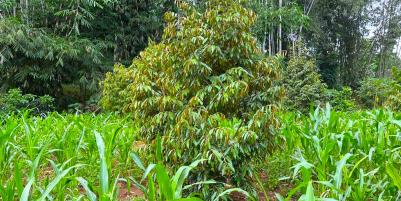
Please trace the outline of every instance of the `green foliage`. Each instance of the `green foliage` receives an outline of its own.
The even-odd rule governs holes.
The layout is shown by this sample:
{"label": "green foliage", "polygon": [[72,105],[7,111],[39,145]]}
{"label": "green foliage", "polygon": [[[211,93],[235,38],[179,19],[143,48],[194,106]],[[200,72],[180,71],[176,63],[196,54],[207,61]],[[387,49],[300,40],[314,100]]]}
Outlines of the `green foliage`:
{"label": "green foliage", "polygon": [[9,114],[13,112],[22,112],[28,110],[34,115],[38,115],[44,113],[50,112],[54,110],[54,99],[48,95],[42,96],[37,96],[30,94],[22,94],[22,91],[18,89],[12,89],[4,94],[0,94],[0,115],[5,115]]}
{"label": "green foliage", "polygon": [[358,96],[363,106],[368,107],[368,108],[382,106],[383,104],[386,100],[392,93],[392,86],[394,82],[393,80],[386,78],[369,78],[361,82],[361,86],[358,90]]}
{"label": "green foliage", "polygon": [[[162,156],[158,155],[156,157],[155,163],[150,163],[146,169],[139,157],[133,152],[131,156],[136,164],[144,173],[140,183],[133,179],[135,183],[145,194],[145,196],[149,201],[166,200],[178,200],[182,199],[190,201],[200,201],[202,200],[196,197],[191,197],[183,198],[183,190],[187,189],[193,185],[197,184],[198,185],[205,183],[212,184],[216,182],[210,181],[200,182],[193,184],[184,186],[184,182],[188,179],[190,171],[198,166],[198,164],[202,162],[202,160],[198,160],[194,162],[188,166],[183,166],[179,168],[172,178],[169,177],[168,172],[162,163]],[[158,137],[157,142],[156,153],[161,154],[162,146],[160,137]],[[147,179],[147,185],[140,184]]]}
{"label": "green foliage", "polygon": [[20,200],[75,200],[84,198],[90,200],[115,200],[119,192],[118,186],[128,181],[130,176],[135,176],[136,168],[134,164],[130,159],[130,155],[134,142],[137,138],[138,129],[130,120],[113,115],[62,115],[55,113],[50,113],[46,118],[36,117],[30,117],[26,114],[0,116],[0,169],[0,184],[0,199],[5,201]]}
{"label": "green foliage", "polygon": [[35,94],[50,94],[58,98],[62,97],[62,83],[69,83],[76,84],[86,90],[90,95],[97,89],[99,80],[103,77],[101,72],[107,70],[103,67],[99,66],[103,57],[102,52],[107,46],[103,42],[95,43],[89,40],[75,37],[63,38],[56,35],[46,33],[41,29],[34,28],[27,25],[23,24],[16,20],[0,19],[0,46],[2,47],[0,67],[1,72],[3,72],[0,76],[0,88],[5,89],[15,87],[19,87],[24,91]]}
{"label": "green foliage", "polygon": [[388,163],[386,166],[386,171],[389,176],[390,176],[393,181],[395,186],[397,186],[398,189],[401,190],[401,175],[399,171],[399,170],[396,169],[393,165],[394,164]]}
{"label": "green foliage", "polygon": [[284,5],[280,8],[277,0],[258,0],[256,1],[248,1],[249,6],[257,15],[257,20],[252,30],[256,35],[260,44],[261,44],[263,50],[270,55],[281,54],[278,49],[279,44],[275,44],[275,39],[281,38],[278,34],[278,28],[280,27],[282,32],[281,41],[284,49],[283,50],[285,53],[290,51],[291,38],[286,36],[292,35],[295,36],[301,34],[302,29],[301,27],[305,28],[309,25],[310,20],[303,10],[302,6],[295,1],[283,1]]}
{"label": "green foliage", "polygon": [[287,93],[286,104],[289,108],[293,109],[297,109],[303,111],[309,111],[310,106],[316,106],[323,100],[324,96],[324,92],[326,88],[326,85],[320,81],[320,77],[314,60],[310,59],[305,56],[293,56],[288,63],[284,70],[283,83]]}
{"label": "green foliage", "polygon": [[[174,1],[168,0],[133,0],[119,1],[113,0],[101,9],[96,9],[94,15],[96,20],[92,20],[92,27],[93,31],[89,30],[84,34],[86,35],[99,37],[104,37],[104,40],[112,42],[113,46],[112,52],[109,50],[107,55],[116,62],[120,62],[124,64],[128,64],[132,62],[132,58],[138,55],[138,53],[148,46],[149,39],[160,40],[163,32],[163,16],[165,12],[173,10],[175,6]],[[96,18],[100,18],[101,20],[96,19]]]}
{"label": "green foliage", "polygon": [[349,200],[397,200],[399,195],[398,185],[400,180],[396,177],[400,172],[392,167],[399,167],[401,161],[400,154],[400,145],[399,134],[401,130],[400,115],[387,110],[380,110],[357,112],[334,112],[328,105],[325,109],[318,109],[309,116],[298,116],[287,112],[284,119],[282,134],[286,142],[287,150],[294,151],[292,172],[291,176],[295,185],[288,198],[292,197],[297,192],[301,192],[307,196],[313,188],[314,194],[322,199]]}
{"label": "green foliage", "polygon": [[277,61],[264,57],[251,33],[251,29],[256,17],[253,12],[244,8],[235,0],[213,0],[208,2],[205,13],[201,13],[186,3],[179,3],[181,11],[180,15],[171,13],[164,15],[167,23],[161,43],[151,43],[127,69],[117,65],[114,74],[108,74],[103,84],[103,93],[102,104],[105,109],[131,113],[134,118],[143,121],[142,134],[147,143],[152,143],[158,133],[162,134],[167,165],[186,164],[199,159],[208,159],[197,171],[197,177],[222,180],[226,177],[232,177],[234,182],[238,182],[251,172],[252,167],[248,164],[253,158],[266,154],[266,150],[274,145],[272,129],[278,124],[275,117],[282,92],[281,88],[274,85],[279,76]]}
{"label": "green foliage", "polygon": [[[401,69],[397,68],[398,67],[393,67],[392,70],[392,76],[395,81],[399,84],[401,85]],[[400,87],[396,90],[401,90],[401,87]]]}
{"label": "green foliage", "polygon": [[130,111],[129,106],[131,102],[131,96],[130,85],[132,84],[135,70],[131,68],[126,68],[122,65],[115,65],[113,73],[107,73],[105,79],[105,80],[102,84],[102,89],[103,87],[102,93],[101,104],[109,110],[114,111],[118,111],[125,112]]}
{"label": "green foliage", "polygon": [[259,178],[259,188],[264,190],[273,191],[277,189],[281,189],[281,190],[285,189],[284,183],[282,180],[288,176],[291,172],[292,161],[288,159],[294,154],[284,149],[277,149],[273,154],[269,156],[257,163],[257,169],[260,174],[258,180]]}
{"label": "green foliage", "polygon": [[390,108],[397,111],[401,111],[401,93],[395,93],[397,94],[390,95],[384,103],[383,105],[386,107]]}
{"label": "green foliage", "polygon": [[339,111],[350,111],[355,110],[357,106],[356,102],[353,97],[353,92],[351,88],[349,87],[344,87],[340,90],[332,89],[327,89],[325,93],[326,98],[328,102],[332,105],[333,109]]}
{"label": "green foliage", "polygon": [[[103,79],[104,73],[110,70],[114,62],[128,63],[130,59],[146,46],[149,38],[160,39],[163,24],[162,15],[173,7],[173,2],[164,0],[143,1],[131,0],[124,1],[106,0],[79,0],[45,1],[41,0],[23,1],[8,0],[0,2],[0,72],[0,90],[5,91],[12,88],[19,88],[25,92],[39,95],[48,94],[55,97],[58,109],[66,109],[69,104],[76,103],[86,104],[80,108],[86,107],[97,99],[99,90],[99,81]],[[68,93],[72,90],[64,90],[67,86],[78,93]]]}
{"label": "green foliage", "polygon": [[394,81],[391,86],[392,92],[391,94],[384,103],[384,106],[391,108],[391,109],[400,111],[401,109],[401,69],[399,69],[395,67],[393,67],[392,70],[392,77]]}
{"label": "green foliage", "polygon": [[394,67],[391,78],[370,78],[363,81],[360,88],[358,92],[359,97],[363,105],[367,107],[381,107],[383,106],[391,108],[395,110],[401,110],[400,106],[401,100],[401,71]]}

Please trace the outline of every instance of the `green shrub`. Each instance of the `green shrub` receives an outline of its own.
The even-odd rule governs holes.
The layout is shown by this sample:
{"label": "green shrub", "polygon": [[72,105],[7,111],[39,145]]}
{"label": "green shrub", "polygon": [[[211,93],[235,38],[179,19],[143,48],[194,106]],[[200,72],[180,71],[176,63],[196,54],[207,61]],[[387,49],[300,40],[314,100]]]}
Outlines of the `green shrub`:
{"label": "green shrub", "polygon": [[357,93],[359,98],[362,105],[368,108],[374,108],[372,107],[382,106],[383,104],[386,100],[392,93],[392,87],[391,87],[394,83],[394,81],[390,79],[386,78],[369,78],[361,82],[361,87],[359,88]]}
{"label": "green shrub", "polygon": [[329,103],[330,103],[334,110],[341,111],[350,111],[356,109],[356,103],[353,97],[353,92],[351,88],[349,87],[344,87],[340,90],[332,89],[327,89],[325,93],[326,98]]}
{"label": "green shrub", "polygon": [[286,105],[292,109],[296,109],[300,110],[304,112],[309,111],[311,105],[317,105],[321,102],[323,98],[323,94],[326,88],[325,84],[321,82],[319,74],[314,60],[309,59],[305,56],[295,56],[290,59],[287,66],[284,70],[283,80],[286,91],[287,98],[286,99]]}
{"label": "green shrub", "polygon": [[401,93],[395,93],[397,94],[390,95],[387,99],[383,104],[384,106],[393,109],[391,110],[401,111]]}
{"label": "green shrub", "polygon": [[284,191],[284,186],[279,185],[282,184],[282,180],[291,174],[291,166],[293,165],[293,161],[288,159],[292,157],[292,153],[287,150],[281,149],[275,152],[264,160],[257,164],[258,173],[260,173],[259,178],[261,183],[259,188],[263,190],[273,191],[279,188]]}
{"label": "green shrub", "polygon": [[113,74],[108,74],[103,84],[103,97],[101,103],[105,109],[130,113],[137,119],[143,122],[141,132],[147,143],[152,144],[158,133],[162,134],[167,165],[187,164],[198,159],[208,159],[199,167],[198,178],[209,178],[225,182],[227,178],[232,178],[232,181],[237,182],[246,175],[250,175],[252,168],[249,162],[254,158],[266,155],[266,151],[275,144],[271,131],[278,125],[275,115],[283,93],[281,88],[274,85],[279,77],[277,60],[266,58],[258,47],[256,40],[251,33],[251,28],[256,18],[255,14],[241,6],[236,0],[210,0],[204,13],[200,13],[186,3],[180,3],[181,14],[166,13],[165,18],[167,22],[162,41],[158,44],[152,43],[135,59],[130,67],[117,66]]}
{"label": "green shrub", "polygon": [[131,97],[130,84],[134,83],[132,79],[136,76],[133,74],[134,70],[133,68],[126,68],[122,65],[118,64],[114,66],[114,73],[107,73],[105,80],[102,85],[103,89],[102,97],[99,103],[105,108],[112,111],[128,112],[130,111],[129,104],[130,106]]}
{"label": "green shrub", "polygon": [[[401,69],[396,67],[393,67],[392,70],[392,76],[395,81],[399,84],[401,84]],[[401,87],[399,86],[398,85],[398,90],[401,90]]]}
{"label": "green shrub", "polygon": [[391,109],[400,111],[401,109],[401,69],[398,69],[394,67],[392,70],[392,77],[394,81],[391,86],[392,92],[391,94],[384,103],[384,106],[391,108]]}
{"label": "green shrub", "polygon": [[399,110],[401,109],[400,105],[401,101],[400,96],[401,98],[401,70],[397,69],[398,68],[393,68],[392,73],[392,78],[369,78],[361,83],[361,87],[358,91],[358,95],[361,102],[364,106],[369,108],[376,107],[389,107],[395,110]]}
{"label": "green shrub", "polygon": [[22,91],[19,89],[12,89],[4,94],[0,94],[0,114],[6,114],[19,111],[30,110],[33,115],[36,115],[54,110],[54,99],[48,95],[42,96],[38,96],[30,94],[22,94]]}

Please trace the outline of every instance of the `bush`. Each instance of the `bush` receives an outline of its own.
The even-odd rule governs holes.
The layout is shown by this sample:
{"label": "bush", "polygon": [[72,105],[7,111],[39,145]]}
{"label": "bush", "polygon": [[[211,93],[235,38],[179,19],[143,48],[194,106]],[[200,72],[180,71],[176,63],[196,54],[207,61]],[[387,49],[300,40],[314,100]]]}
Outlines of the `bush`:
{"label": "bush", "polygon": [[126,112],[130,111],[131,96],[130,86],[133,82],[133,78],[135,77],[133,68],[126,68],[120,64],[115,64],[113,73],[107,73],[105,80],[102,85],[103,89],[102,98],[101,96],[100,104],[105,108],[112,111]]}
{"label": "bush", "polygon": [[390,79],[386,78],[369,78],[361,82],[361,87],[359,88],[357,93],[359,98],[362,105],[368,108],[379,107],[383,105],[383,104],[386,100],[392,93],[392,87],[391,87],[394,83],[394,81]]}
{"label": "bush", "polygon": [[187,164],[197,159],[206,159],[197,172],[198,179],[209,178],[225,182],[227,178],[232,178],[232,181],[237,182],[246,175],[250,175],[252,168],[249,162],[254,158],[266,155],[266,151],[276,144],[271,136],[278,122],[275,116],[284,90],[274,85],[279,77],[278,64],[276,60],[266,58],[258,47],[256,40],[251,33],[251,28],[256,18],[254,13],[246,9],[234,0],[210,0],[204,13],[200,13],[186,3],[180,3],[181,14],[166,13],[165,18],[167,22],[162,41],[158,44],[152,43],[135,59],[130,67],[117,66],[113,74],[108,74],[103,84],[102,106],[109,110],[132,113],[135,118],[142,121],[142,135],[147,143],[151,144],[159,133],[163,134],[162,139],[165,147],[166,163],[173,166],[177,164]]}
{"label": "bush", "polygon": [[48,95],[42,96],[38,96],[30,94],[22,94],[22,91],[19,89],[11,89],[5,94],[0,94],[0,114],[6,114],[19,111],[30,110],[33,115],[37,115],[48,112],[54,110],[54,99]]}
{"label": "bush", "polygon": [[384,106],[396,111],[401,111],[401,93],[396,93],[398,94],[390,95],[384,103],[383,106],[384,104]]}
{"label": "bush", "polygon": [[290,59],[287,67],[284,69],[284,73],[283,80],[286,91],[287,98],[286,99],[286,104],[289,108],[293,109],[297,109],[305,112],[309,111],[311,105],[318,105],[322,101],[324,92],[326,88],[325,84],[321,82],[319,73],[317,72],[317,68],[314,60],[309,59],[305,56],[295,56]]}
{"label": "bush", "polygon": [[394,67],[392,70],[392,75],[394,82],[393,82],[391,87],[392,91],[392,93],[387,99],[384,103],[384,106],[391,108],[391,109],[400,111],[401,109],[401,69],[398,69]]}
{"label": "bush", "polygon": [[383,107],[381,106],[389,107],[395,110],[401,110],[400,106],[401,100],[400,101],[401,93],[401,71],[396,68],[393,68],[392,73],[392,78],[370,78],[362,82],[359,90],[358,91],[358,95],[361,102],[364,106],[369,108],[376,107]]}
{"label": "bush", "polygon": [[341,111],[350,111],[356,109],[356,103],[353,97],[353,92],[351,88],[349,87],[344,87],[340,90],[332,89],[327,89],[325,93],[326,98],[329,103],[330,103],[334,110]]}

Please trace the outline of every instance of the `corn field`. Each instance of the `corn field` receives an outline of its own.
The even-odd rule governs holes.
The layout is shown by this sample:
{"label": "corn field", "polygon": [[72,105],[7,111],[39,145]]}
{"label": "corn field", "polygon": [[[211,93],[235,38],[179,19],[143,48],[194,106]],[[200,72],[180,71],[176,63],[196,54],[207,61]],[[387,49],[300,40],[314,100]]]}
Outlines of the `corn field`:
{"label": "corn field", "polygon": [[[194,197],[183,198],[182,192],[186,189],[205,184],[207,185],[217,183],[211,180],[188,185],[184,185],[191,170],[204,160],[197,160],[187,166],[180,167],[174,175],[169,176],[171,172],[163,165],[162,147],[160,137],[155,141],[156,145],[156,157],[145,157],[146,161],[141,160],[141,151],[146,145],[137,140],[138,128],[129,117],[124,118],[114,115],[64,115],[53,113],[45,117],[29,117],[29,112],[18,115],[11,115],[1,118],[0,133],[0,184],[0,200],[8,201],[17,200],[25,201],[32,200],[88,200],[92,201],[131,200],[172,200],[197,201],[201,199]],[[240,189],[232,188],[214,195],[213,200],[218,200],[231,192],[238,191],[248,194]]]}
{"label": "corn field", "polygon": [[[141,144],[137,125],[128,117],[113,115],[76,115],[72,114],[64,115],[53,113],[45,117],[31,117],[27,113],[2,117],[0,127],[0,193],[1,200],[130,200],[138,199],[157,200],[200,200],[187,191],[197,185],[213,185],[214,180],[208,180],[195,182],[187,180],[189,173],[206,159],[200,159],[178,169],[175,174],[168,168],[163,166],[162,146],[158,137],[156,156],[144,156],[141,150],[145,145]],[[277,137],[284,142],[276,152],[288,152],[291,158],[278,158],[282,160],[290,160],[292,165],[286,168],[290,174],[279,179],[294,186],[285,194],[277,194],[271,200],[401,200],[401,114],[386,110],[380,110],[349,112],[334,112],[328,107],[316,110],[307,116],[291,112],[281,114],[281,127],[277,132]],[[222,199],[232,192],[237,191],[244,193],[251,199],[259,199],[257,195],[252,195],[238,188],[234,188],[213,196],[213,200]],[[141,193],[132,194],[132,188]]]}
{"label": "corn field", "polygon": [[92,115],[67,115],[63,116],[55,113],[44,118],[36,117],[28,117],[27,113],[22,115],[11,115],[1,119],[0,134],[0,176],[1,180],[0,191],[2,200],[79,200],[86,196],[90,200],[96,200],[96,197],[115,199],[117,184],[125,176],[135,171],[134,165],[128,158],[135,139],[136,127],[126,119],[103,115],[96,116]]}
{"label": "corn field", "polygon": [[387,110],[379,110],[348,113],[332,111],[328,105],[325,109],[318,109],[308,117],[289,113],[283,116],[283,127],[280,135],[286,140],[286,149],[292,153],[293,158],[292,175],[288,175],[287,179],[292,181],[297,185],[285,196],[277,196],[282,199],[287,198],[287,200],[298,193],[302,192],[301,200],[401,200],[401,127],[400,114]]}

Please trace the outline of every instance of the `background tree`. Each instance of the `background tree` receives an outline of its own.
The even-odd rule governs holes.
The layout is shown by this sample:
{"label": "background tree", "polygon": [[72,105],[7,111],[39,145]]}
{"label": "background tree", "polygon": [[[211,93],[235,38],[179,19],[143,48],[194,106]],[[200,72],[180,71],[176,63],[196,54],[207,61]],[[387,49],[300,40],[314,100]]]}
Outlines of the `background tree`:
{"label": "background tree", "polygon": [[401,0],[384,0],[386,1],[373,0],[367,9],[367,13],[369,13],[369,26],[373,29],[371,30],[372,40],[370,45],[369,58],[366,63],[370,64],[373,63],[375,68],[374,69],[377,77],[390,76],[391,74],[391,68],[394,66],[401,66],[400,56],[393,52],[401,36]]}
{"label": "background tree", "polygon": [[335,1],[316,0],[309,14],[311,21],[310,28],[304,35],[308,42],[308,46],[313,50],[317,57],[317,63],[322,75],[323,80],[331,87],[344,86],[359,87],[362,80],[367,77],[373,76],[373,72],[377,75],[383,75],[383,71],[389,72],[389,70],[400,58],[392,56],[397,39],[401,37],[399,33],[400,24],[399,11],[401,5],[399,0],[379,0]]}
{"label": "background tree", "polygon": [[56,98],[58,105],[64,108],[68,105],[75,102],[84,102],[97,96],[99,80],[103,79],[104,73],[110,70],[114,62],[126,63],[147,45],[149,37],[156,40],[160,38],[163,24],[161,15],[173,7],[173,2],[169,0],[148,1],[126,0],[121,1],[107,0],[63,0],[51,1],[37,0],[27,1],[3,0],[0,4],[0,67],[1,73],[0,78],[0,88],[3,92],[9,89],[18,87],[22,89],[24,93],[31,93],[40,95],[48,94]]}
{"label": "background tree", "polygon": [[325,101],[324,94],[327,86],[321,82],[317,67],[315,61],[307,56],[306,52],[302,49],[305,47],[300,47],[299,43],[296,45],[298,46],[297,51],[291,55],[288,65],[284,69],[283,84],[286,91],[286,98],[285,105],[292,109],[296,109],[300,110],[304,112],[308,112],[311,106],[318,106],[320,103]]}
{"label": "background tree", "polygon": [[295,1],[259,0],[250,1],[248,6],[256,12],[258,16],[258,19],[253,29],[264,52],[270,56],[278,54],[285,55],[290,51],[293,43],[301,35],[302,27],[308,26],[309,19],[300,6]]}
{"label": "background tree", "polygon": [[316,2],[310,13],[312,21],[311,30],[307,35],[307,40],[311,46],[315,48],[318,66],[321,71],[323,80],[331,87],[342,85],[356,87],[360,79],[364,77],[364,70],[361,70],[358,61],[363,59],[360,54],[363,49],[363,42],[364,24],[365,22],[363,12],[368,1],[364,0],[352,1],[347,1],[337,0],[331,1],[321,0]]}

